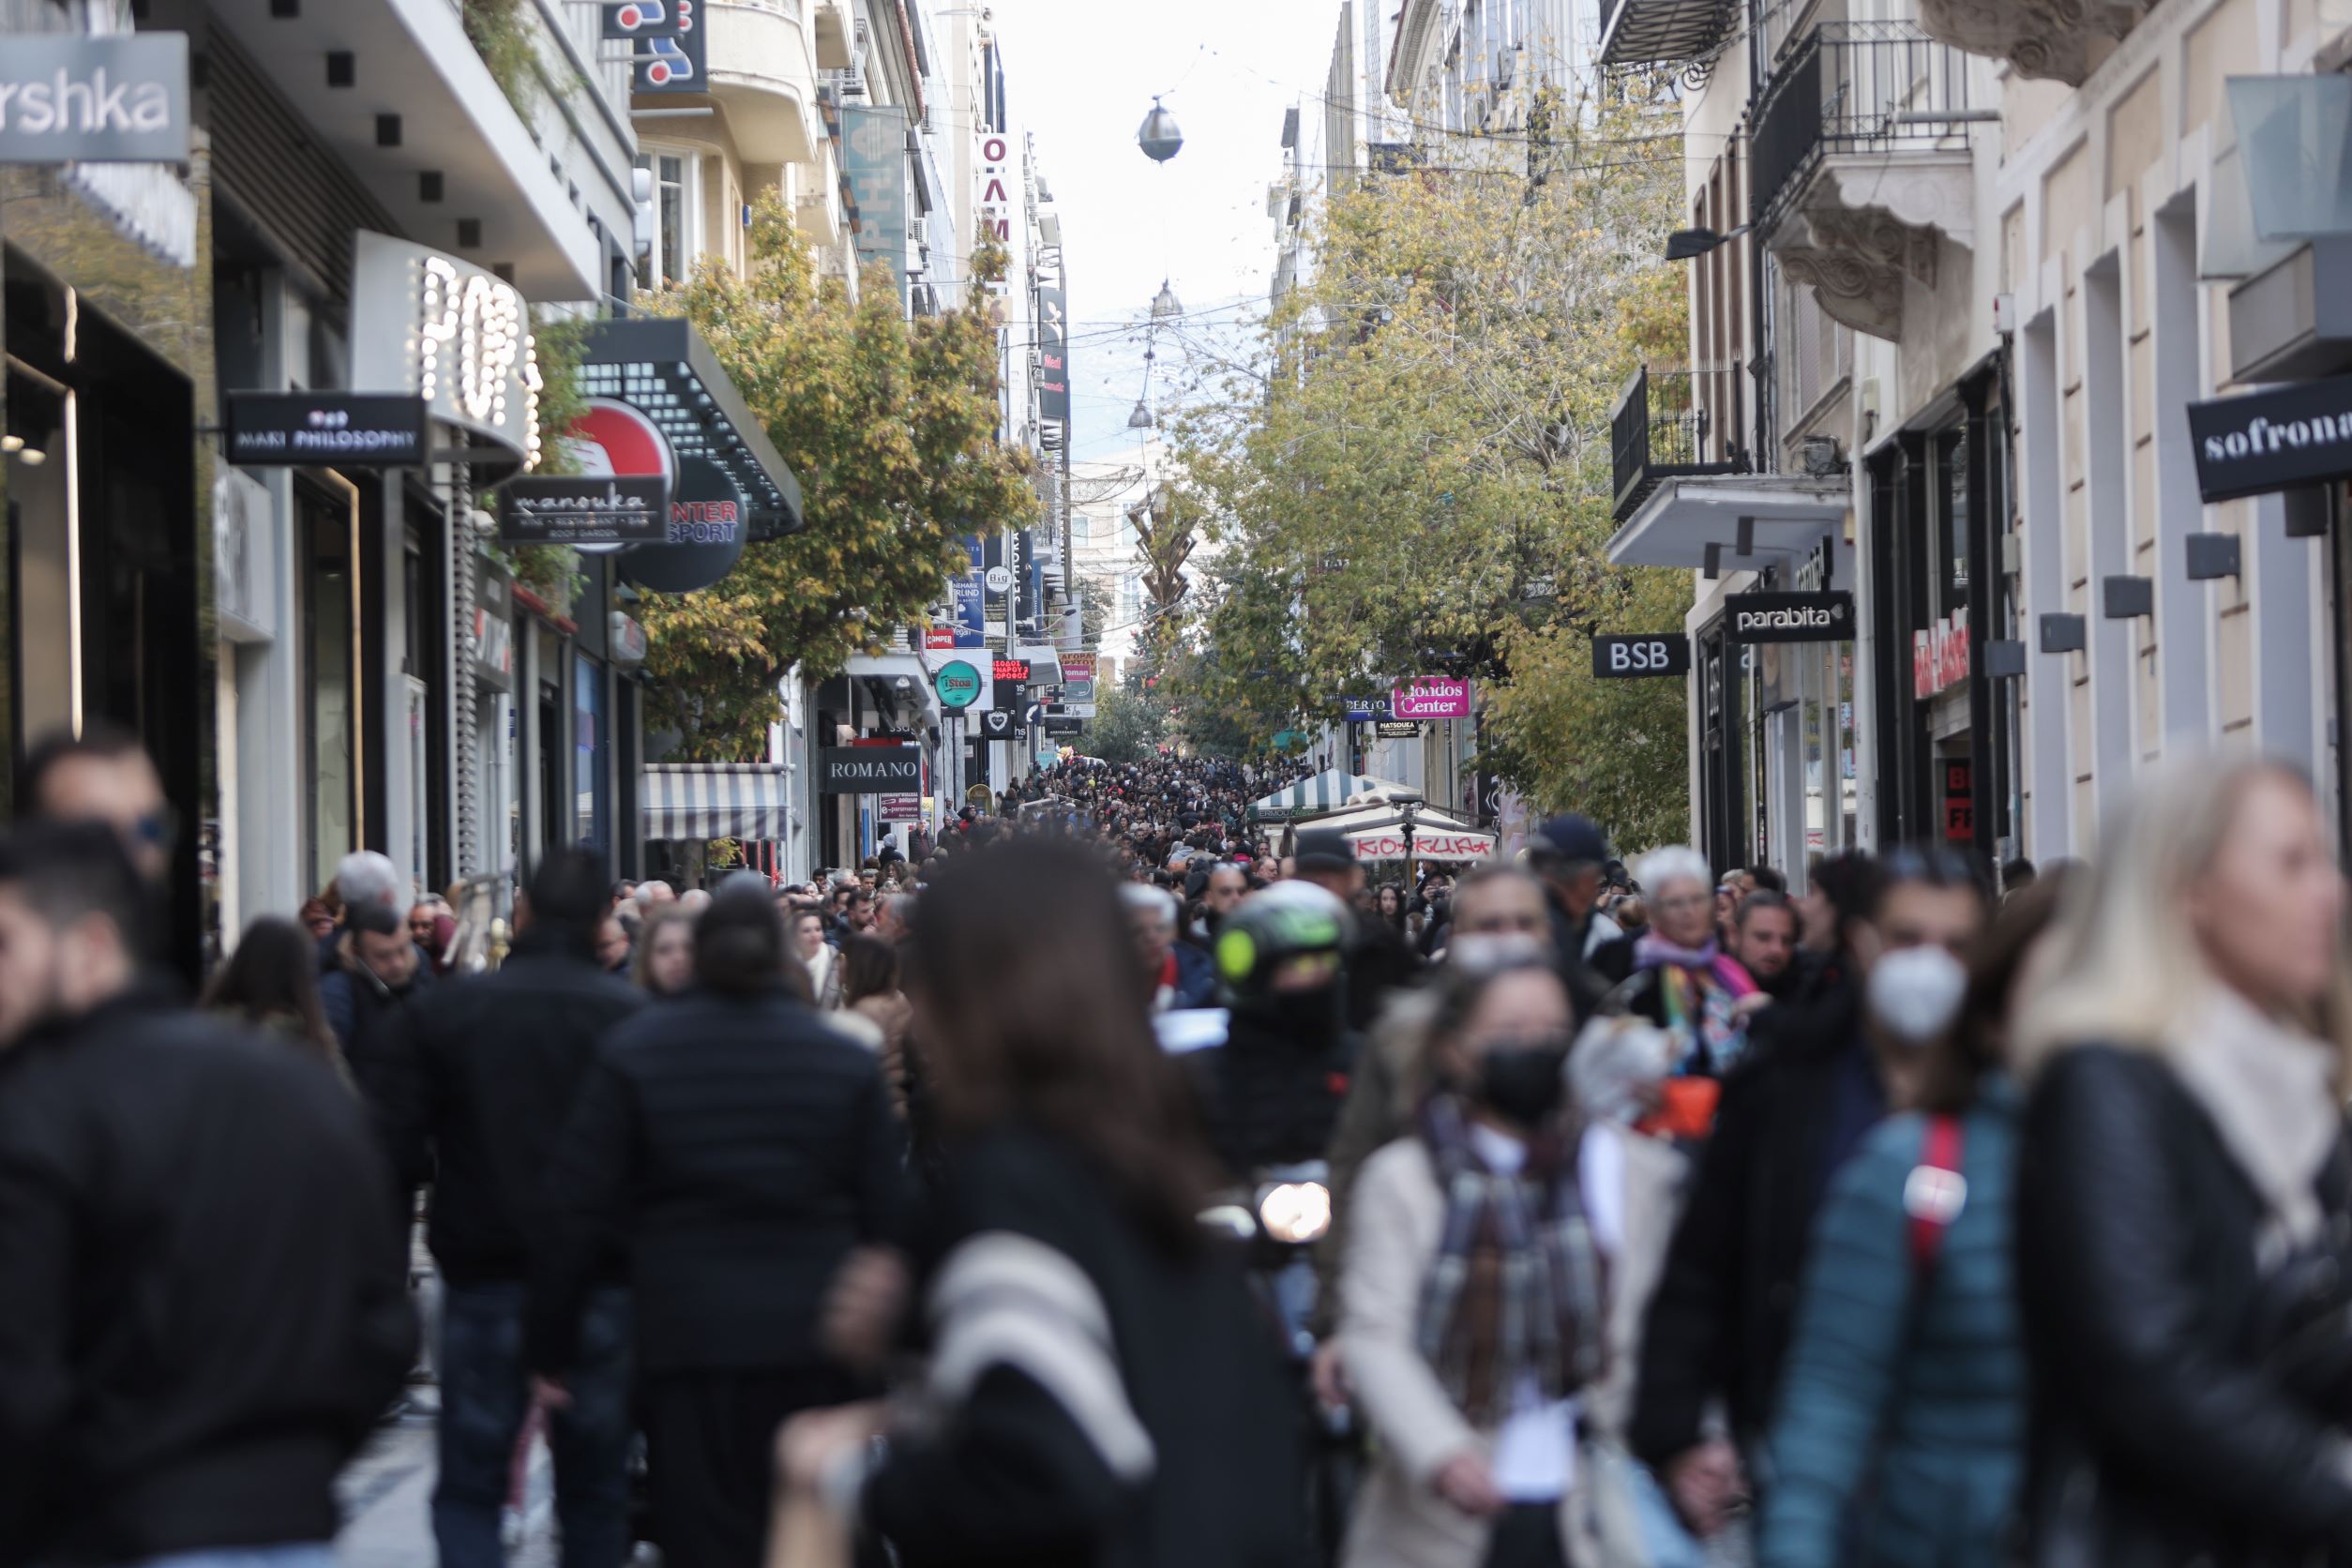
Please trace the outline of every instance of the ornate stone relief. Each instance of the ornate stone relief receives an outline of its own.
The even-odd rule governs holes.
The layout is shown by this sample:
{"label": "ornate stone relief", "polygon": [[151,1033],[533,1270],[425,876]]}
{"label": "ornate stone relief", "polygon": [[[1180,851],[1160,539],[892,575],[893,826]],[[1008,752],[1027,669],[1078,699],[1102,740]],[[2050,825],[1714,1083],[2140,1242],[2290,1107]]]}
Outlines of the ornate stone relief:
{"label": "ornate stone relief", "polygon": [[2007,60],[2023,77],[2054,79],[2078,87],[2097,64],[2145,13],[2146,7],[2125,0],[1920,0],[1919,22],[1922,30],[1935,38],[1969,53]]}
{"label": "ornate stone relief", "polygon": [[1825,313],[1855,330],[1889,340],[1900,340],[1907,279],[1932,290],[1937,283],[1941,247],[1948,242],[1969,248],[1973,239],[1970,167],[1965,158],[1841,155],[1825,159],[1795,207],[1766,240],[1790,279],[1813,287]]}

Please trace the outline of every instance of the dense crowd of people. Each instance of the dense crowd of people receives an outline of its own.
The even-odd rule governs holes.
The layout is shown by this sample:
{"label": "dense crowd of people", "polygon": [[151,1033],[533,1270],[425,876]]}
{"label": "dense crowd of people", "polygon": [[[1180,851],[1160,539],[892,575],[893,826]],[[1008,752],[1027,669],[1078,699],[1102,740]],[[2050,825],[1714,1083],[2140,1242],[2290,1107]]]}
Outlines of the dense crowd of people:
{"label": "dense crowd of people", "polygon": [[1296,771],[1171,757],[1124,766],[1072,758],[993,803],[811,882],[614,882],[585,850],[548,853],[516,893],[512,952],[482,973],[459,954],[456,913],[362,852],[296,919],[254,922],[190,1006],[155,967],[161,794],[136,746],[97,728],[27,760],[24,820],[0,839],[0,1564],[324,1568],[337,1527],[332,1484],[418,1365],[408,1263],[417,1223],[438,1276],[436,1545],[450,1568],[497,1563],[516,1449],[543,1419],[567,1568],[614,1568],[648,1539],[675,1568],[871,1563],[1403,1568],[2295,1563],[2352,1560],[2352,1007],[2340,869],[2309,785],[2264,763],[2205,759],[2151,776],[2086,865],[1983,868],[1937,845],[1817,860],[1800,882],[1668,845],[1623,862],[1596,822],[1556,816],[1514,861],[1373,868],[1334,830],[1266,826],[1248,807]]}

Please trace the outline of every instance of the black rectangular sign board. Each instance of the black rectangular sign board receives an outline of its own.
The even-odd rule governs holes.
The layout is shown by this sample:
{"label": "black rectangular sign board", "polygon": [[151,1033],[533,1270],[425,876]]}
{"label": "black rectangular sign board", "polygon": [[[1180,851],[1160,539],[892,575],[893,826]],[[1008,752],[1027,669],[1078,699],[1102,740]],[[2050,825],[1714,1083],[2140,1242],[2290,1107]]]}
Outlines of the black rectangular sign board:
{"label": "black rectangular sign board", "polygon": [[1685,675],[1690,667],[1690,646],[1686,633],[1598,634],[1593,637],[1594,677],[1604,679],[1625,679]]}
{"label": "black rectangular sign board", "polygon": [[1421,724],[1417,721],[1380,720],[1376,723],[1376,737],[1382,739],[1404,739],[1417,737],[1422,731]]}
{"label": "black rectangular sign board", "polygon": [[822,794],[862,794],[919,792],[923,781],[919,748],[911,746],[848,746],[821,748],[819,788]]}
{"label": "black rectangular sign board", "polygon": [[2201,498],[2209,504],[2352,476],[2352,375],[2337,377],[2186,405]]}
{"label": "black rectangular sign board", "polygon": [[1047,717],[1042,724],[1043,732],[1048,736],[1077,736],[1084,731],[1084,720],[1075,717]]}
{"label": "black rectangular sign board", "polygon": [[1843,591],[1740,594],[1725,599],[1725,631],[1726,640],[1742,643],[1841,641],[1856,636],[1852,594]]}
{"label": "black rectangular sign board", "polygon": [[427,405],[421,398],[398,394],[231,391],[225,400],[226,460],[235,466],[421,466],[427,461]]}
{"label": "black rectangular sign board", "polygon": [[587,477],[517,476],[500,487],[498,500],[498,537],[503,544],[662,544],[668,539],[669,504],[666,482],[659,475]]}

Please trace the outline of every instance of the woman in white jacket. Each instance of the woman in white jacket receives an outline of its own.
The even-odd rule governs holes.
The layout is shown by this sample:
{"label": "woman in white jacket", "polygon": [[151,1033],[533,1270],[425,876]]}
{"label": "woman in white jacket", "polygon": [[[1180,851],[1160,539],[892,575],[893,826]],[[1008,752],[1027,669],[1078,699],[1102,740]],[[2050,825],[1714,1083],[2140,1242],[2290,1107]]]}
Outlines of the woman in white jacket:
{"label": "woman in white jacket", "polygon": [[1574,1138],[1563,1106],[1572,1009],[1556,972],[1538,961],[1451,976],[1438,1007],[1427,1064],[1434,1086],[1411,1133],[1371,1156],[1357,1182],[1344,1274],[1341,1352],[1361,1408],[1380,1439],[1380,1460],[1361,1499],[1343,1559],[1349,1568],[1557,1568],[1565,1561],[1561,1515],[1574,1475],[1577,1396],[1600,1373],[1606,1354],[1604,1265],[1587,1214]]}
{"label": "woman in white jacket", "polygon": [[840,951],[826,942],[822,916],[816,911],[805,910],[794,915],[792,926],[794,950],[808,973],[813,1004],[822,1010],[832,1011],[840,1008],[843,979]]}

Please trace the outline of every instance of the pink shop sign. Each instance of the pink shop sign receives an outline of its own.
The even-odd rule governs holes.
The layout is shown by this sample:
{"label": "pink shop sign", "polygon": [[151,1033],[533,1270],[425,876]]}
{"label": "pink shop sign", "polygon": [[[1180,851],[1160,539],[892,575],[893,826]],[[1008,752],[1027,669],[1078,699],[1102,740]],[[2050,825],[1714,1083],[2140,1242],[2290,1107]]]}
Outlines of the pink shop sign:
{"label": "pink shop sign", "polygon": [[1470,684],[1467,680],[1445,677],[1419,677],[1409,685],[1395,688],[1392,698],[1392,712],[1396,720],[1467,717],[1470,716]]}

